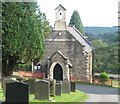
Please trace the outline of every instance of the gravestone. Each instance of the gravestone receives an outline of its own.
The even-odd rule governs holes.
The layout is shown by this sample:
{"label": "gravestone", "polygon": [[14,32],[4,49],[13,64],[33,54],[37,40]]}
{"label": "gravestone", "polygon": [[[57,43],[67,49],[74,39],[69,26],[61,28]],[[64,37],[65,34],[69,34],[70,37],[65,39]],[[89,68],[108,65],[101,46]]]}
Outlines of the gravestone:
{"label": "gravestone", "polygon": [[70,82],[68,81],[62,81],[62,93],[70,93],[71,91]]}
{"label": "gravestone", "polygon": [[23,82],[29,85],[29,92],[30,94],[34,94],[35,92],[35,86],[34,88],[35,84],[35,79],[27,79],[29,80],[24,80]]}
{"label": "gravestone", "polygon": [[5,102],[12,102],[10,103],[17,102],[15,103],[19,102],[17,103],[23,103],[28,104],[29,100],[29,94],[28,89],[29,91],[28,87],[29,89],[29,85],[23,83],[17,82],[13,82],[11,83],[6,83],[6,93]]}
{"label": "gravestone", "polygon": [[45,80],[38,80],[40,81],[36,81],[35,84],[35,99],[44,100],[49,100],[50,90],[50,82]]}
{"label": "gravestone", "polygon": [[57,82],[56,81],[56,86],[55,95],[57,96],[61,96],[62,90],[62,86],[61,81]]}
{"label": "gravestone", "polygon": [[17,77],[16,80],[20,82],[22,82],[24,79],[21,77]]}
{"label": "gravestone", "polygon": [[6,95],[6,84],[8,83],[17,82],[17,81],[12,79],[12,77],[7,77],[3,79],[3,93],[5,97]]}
{"label": "gravestone", "polygon": [[71,92],[75,92],[75,82],[71,82]]}
{"label": "gravestone", "polygon": [[50,96],[55,96],[55,91],[56,87],[55,89],[56,85],[55,87],[56,82],[55,78],[54,80],[50,81]]}

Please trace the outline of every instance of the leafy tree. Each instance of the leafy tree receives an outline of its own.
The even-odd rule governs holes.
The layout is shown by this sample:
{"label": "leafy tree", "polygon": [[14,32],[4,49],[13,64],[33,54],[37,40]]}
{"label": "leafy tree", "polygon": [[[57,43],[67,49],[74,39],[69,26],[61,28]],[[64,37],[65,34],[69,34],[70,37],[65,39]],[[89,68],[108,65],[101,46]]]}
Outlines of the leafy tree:
{"label": "leafy tree", "polygon": [[[13,70],[17,64],[24,64],[29,61],[29,60],[34,61],[41,58],[44,52],[45,47],[44,40],[44,36],[46,33],[44,32],[43,25],[45,20],[46,23],[46,19],[44,19],[43,21],[40,10],[38,13],[38,7],[36,2],[3,2],[2,5],[2,32],[3,30],[2,37],[2,68],[3,76],[9,76],[12,74]],[[44,28],[49,26],[49,24],[45,24],[47,25],[44,25]]]}
{"label": "leafy tree", "polygon": [[119,50],[118,46],[111,46],[113,47],[108,47],[97,49],[95,50],[94,65],[95,71],[98,72],[107,71],[105,72],[117,74],[120,66],[118,60],[118,48]]}
{"label": "leafy tree", "polygon": [[50,25],[49,27],[49,23],[47,19],[46,20],[46,16],[45,13],[42,13],[42,28],[44,35],[45,39],[49,34],[51,30],[52,32]]}
{"label": "leafy tree", "polygon": [[100,73],[104,71],[108,73],[118,74],[119,68],[120,66],[118,58],[119,56],[118,52],[119,50],[119,39],[118,41],[119,37],[119,31],[117,31],[117,29],[113,27],[85,27],[86,32],[86,36],[87,35],[89,40],[91,41],[94,48],[94,66],[95,72]]}
{"label": "leafy tree", "polygon": [[[118,43],[114,41],[116,40],[114,36],[113,38],[112,32],[109,38],[108,35],[106,39],[102,37],[106,37],[106,34],[105,34],[100,38],[102,39],[94,39],[92,42],[94,49],[95,53],[94,54],[94,66],[95,72],[100,72],[105,71],[109,73],[113,73],[117,74],[118,72],[117,68],[118,69],[119,68],[118,57],[118,46],[116,44]],[[109,42],[115,42],[113,43],[109,44],[111,43]],[[104,41],[102,40],[105,39]]]}
{"label": "leafy tree", "polygon": [[84,36],[85,34],[83,29],[83,25],[80,17],[78,11],[75,10],[72,15],[70,20],[69,25],[75,26]]}
{"label": "leafy tree", "polygon": [[92,43],[95,49],[106,47],[108,47],[107,43],[104,42],[100,39],[95,39],[97,40],[93,40]]}

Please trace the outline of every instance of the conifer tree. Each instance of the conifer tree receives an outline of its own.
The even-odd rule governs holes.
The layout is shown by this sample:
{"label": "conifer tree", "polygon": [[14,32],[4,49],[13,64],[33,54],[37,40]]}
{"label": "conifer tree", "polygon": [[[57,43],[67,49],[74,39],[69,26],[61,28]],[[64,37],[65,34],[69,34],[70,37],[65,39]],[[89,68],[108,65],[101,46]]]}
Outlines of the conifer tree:
{"label": "conifer tree", "polygon": [[49,25],[48,23],[44,25],[44,27],[43,29],[44,20],[46,23],[46,19],[44,19],[43,21],[42,16],[40,11],[38,12],[39,9],[37,5],[37,2],[3,2],[2,5],[2,71],[3,76],[11,76],[14,69],[17,64],[24,64],[29,61],[33,61],[41,58],[44,52],[45,47],[44,40],[44,35],[46,35],[46,31],[45,33],[44,30],[47,26],[48,29]]}
{"label": "conifer tree", "polygon": [[83,28],[83,25],[80,17],[78,11],[75,10],[72,15],[70,20],[69,25],[75,26],[78,30],[79,31],[84,35],[85,35]]}

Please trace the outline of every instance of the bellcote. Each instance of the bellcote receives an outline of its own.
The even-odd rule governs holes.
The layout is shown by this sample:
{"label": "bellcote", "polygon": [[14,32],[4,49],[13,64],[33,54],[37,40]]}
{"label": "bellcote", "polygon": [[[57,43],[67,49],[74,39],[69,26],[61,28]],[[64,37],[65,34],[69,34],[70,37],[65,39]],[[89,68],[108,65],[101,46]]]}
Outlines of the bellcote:
{"label": "bellcote", "polygon": [[55,9],[55,17],[54,30],[66,30],[66,10],[60,3]]}

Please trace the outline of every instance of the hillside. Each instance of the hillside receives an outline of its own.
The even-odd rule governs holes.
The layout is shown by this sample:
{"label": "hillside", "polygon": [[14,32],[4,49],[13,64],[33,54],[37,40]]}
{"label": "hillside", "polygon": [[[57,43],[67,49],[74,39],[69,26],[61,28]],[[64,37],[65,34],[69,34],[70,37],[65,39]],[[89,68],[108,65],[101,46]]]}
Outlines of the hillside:
{"label": "hillside", "polygon": [[90,33],[94,34],[92,35],[97,35],[107,33],[112,33],[118,30],[114,27],[84,27],[85,32]]}
{"label": "hillside", "polygon": [[85,32],[88,37],[88,40],[91,41],[95,40],[96,39],[100,39],[107,43],[109,46],[117,45],[118,36],[117,29],[114,27],[84,27]]}
{"label": "hillside", "polygon": [[101,72],[105,71],[105,72],[117,74],[118,72],[119,65],[118,60],[118,33],[116,28],[114,27],[84,27],[85,32],[87,37],[88,37],[88,40],[92,43],[94,51],[94,71],[97,72]]}

